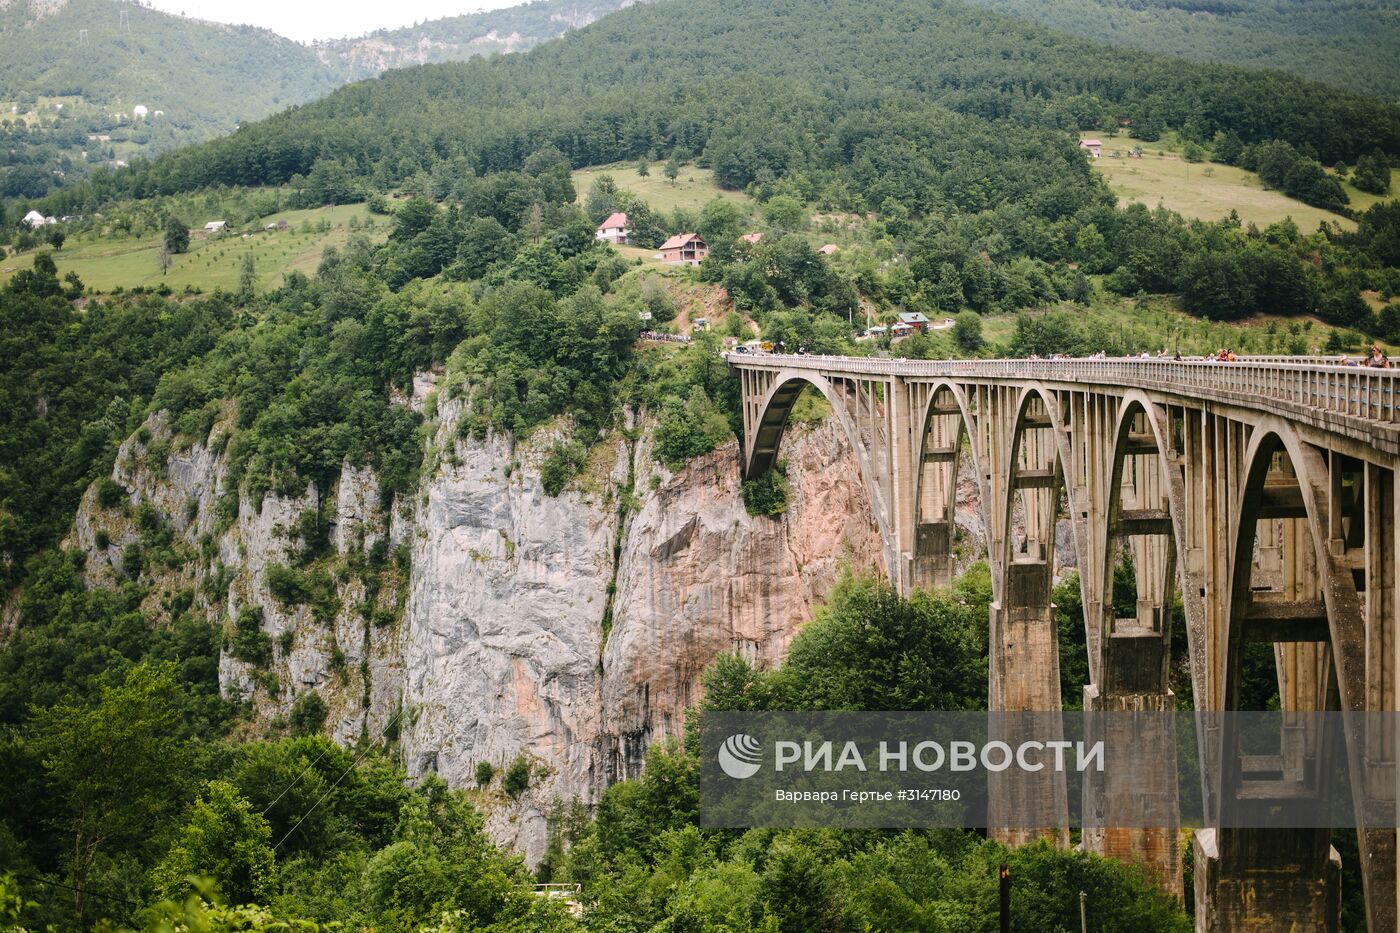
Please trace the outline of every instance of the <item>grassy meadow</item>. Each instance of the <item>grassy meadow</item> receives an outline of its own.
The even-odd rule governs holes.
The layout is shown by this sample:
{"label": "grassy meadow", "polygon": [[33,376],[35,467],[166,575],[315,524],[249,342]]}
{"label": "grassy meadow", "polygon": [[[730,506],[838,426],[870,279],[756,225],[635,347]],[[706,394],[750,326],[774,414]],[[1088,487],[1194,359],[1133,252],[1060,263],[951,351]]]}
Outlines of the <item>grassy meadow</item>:
{"label": "grassy meadow", "polygon": [[1351,208],[1358,212],[1363,212],[1376,203],[1400,198],[1400,169],[1393,169],[1391,171],[1391,189],[1389,194],[1379,195],[1359,190],[1347,180],[1343,180],[1342,185],[1349,199]]}
{"label": "grassy meadow", "polygon": [[[172,256],[169,271],[162,274],[160,260],[163,232],[151,230],[140,236],[101,236],[86,234],[72,237],[53,255],[61,276],[75,271],[87,287],[107,293],[117,288],[158,287],[163,284],[178,292],[191,287],[208,292],[218,288],[237,289],[245,256],[252,254],[259,289],[277,287],[292,270],[313,275],[326,248],[343,246],[357,232],[350,229],[351,218],[356,218],[363,234],[380,241],[388,234],[389,222],[385,217],[373,218],[363,204],[285,211],[265,216],[237,231],[220,237],[206,238],[201,229],[193,231],[188,253]],[[0,281],[32,263],[35,249],[0,260]],[[267,232],[266,225],[286,219],[291,229]],[[376,226],[366,228],[372,218]]]}
{"label": "grassy meadow", "polygon": [[654,212],[670,212],[679,207],[697,211],[716,196],[747,201],[747,196],[739,192],[724,190],[715,182],[712,171],[687,163],[682,165],[680,173],[674,185],[663,176],[665,162],[652,163],[648,177],[638,176],[635,163],[618,163],[610,165],[589,167],[575,171],[573,176],[580,203],[585,199],[589,188],[595,178],[604,174],[611,175],[619,188],[630,191],[644,199]]}
{"label": "grassy meadow", "polygon": [[[1354,230],[1353,222],[1337,214],[1304,204],[1277,191],[1266,189],[1256,174],[1236,167],[1209,162],[1191,163],[1172,151],[1168,142],[1147,143],[1128,137],[1101,137],[1104,143],[1102,158],[1094,161],[1094,168],[1103,174],[1122,205],[1139,202],[1153,208],[1159,204],[1190,218],[1217,220],[1235,210],[1243,221],[1263,227],[1291,216],[1301,230],[1312,232],[1324,221]],[[1142,158],[1130,158],[1127,154],[1135,145],[1143,148]],[[1356,207],[1356,196],[1375,199],[1347,187]]]}

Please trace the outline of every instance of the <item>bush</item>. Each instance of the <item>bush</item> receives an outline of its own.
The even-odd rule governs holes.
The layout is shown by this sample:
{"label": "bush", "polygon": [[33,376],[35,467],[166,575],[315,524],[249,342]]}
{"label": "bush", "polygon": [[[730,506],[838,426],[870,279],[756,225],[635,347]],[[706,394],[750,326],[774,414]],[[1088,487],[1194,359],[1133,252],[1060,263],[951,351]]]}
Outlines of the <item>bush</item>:
{"label": "bush", "polygon": [[476,784],[480,787],[488,786],[495,774],[495,768],[489,761],[480,761],[475,768],[475,778]]}
{"label": "bush", "polygon": [[955,341],[961,349],[967,352],[975,352],[984,346],[981,318],[975,311],[963,311],[957,315],[952,332]]}
{"label": "bush", "polygon": [[547,496],[557,497],[564,489],[572,477],[581,469],[586,457],[586,451],[581,443],[573,441],[560,441],[552,447],[541,468],[541,481]]}
{"label": "bush", "polygon": [[271,660],[272,650],[272,639],[262,630],[263,614],[260,607],[248,606],[241,610],[235,622],[235,632],[230,648],[230,653],[238,660],[260,667],[265,665]]}
{"label": "bush", "polygon": [[701,390],[694,389],[685,403],[675,397],[668,398],[664,404],[654,436],[656,457],[671,469],[679,469],[691,458],[708,452],[732,436],[728,421]]}
{"label": "bush", "polygon": [[787,499],[790,488],[785,475],[785,470],[780,466],[756,478],[745,481],[742,486],[742,496],[747,512],[752,516],[775,518],[785,513],[788,505]]}
{"label": "bush", "polygon": [[140,544],[134,542],[129,544],[124,548],[121,559],[121,573],[129,579],[135,580],[141,575],[145,566],[145,557],[143,549]]}
{"label": "bush", "polygon": [[294,736],[308,736],[320,733],[328,715],[328,708],[326,703],[316,691],[310,690],[298,697],[291,708],[290,719],[291,730]]}
{"label": "bush", "polygon": [[1363,156],[1358,161],[1352,182],[1359,190],[1378,195],[1388,194],[1391,187],[1391,173],[1389,164],[1384,155],[1378,152]]}
{"label": "bush", "polygon": [[502,784],[503,789],[512,797],[517,797],[529,787],[531,768],[528,760],[523,754],[516,757],[505,773]]}
{"label": "bush", "polygon": [[99,506],[106,509],[115,508],[124,502],[129,492],[112,478],[108,477],[98,481],[96,500]]}
{"label": "bush", "polygon": [[302,548],[299,558],[304,561],[310,561],[324,554],[329,548],[329,523],[323,520],[318,508],[313,507],[302,510],[295,523],[294,532],[301,542]]}

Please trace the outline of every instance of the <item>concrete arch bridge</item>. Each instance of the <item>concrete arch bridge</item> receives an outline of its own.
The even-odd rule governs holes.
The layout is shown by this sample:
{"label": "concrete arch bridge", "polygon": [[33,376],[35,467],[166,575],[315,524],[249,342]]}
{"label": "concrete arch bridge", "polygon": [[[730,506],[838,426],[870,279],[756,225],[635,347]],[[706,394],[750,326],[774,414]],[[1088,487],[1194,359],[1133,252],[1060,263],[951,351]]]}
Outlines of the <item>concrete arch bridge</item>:
{"label": "concrete arch bridge", "polygon": [[[1198,710],[1240,710],[1244,651],[1250,643],[1272,644],[1284,710],[1395,711],[1400,654],[1396,581],[1400,565],[1400,372],[1338,367],[1319,360],[1268,358],[1229,363],[1154,360],[932,361],[731,353],[725,357],[742,384],[744,473],[752,479],[774,467],[789,412],[805,386],[822,392],[855,452],[883,542],[885,568],[899,591],[949,582],[952,573],[955,505],[960,466],[977,478],[992,580],[990,710],[1060,710],[1059,662],[1052,595],[1056,522],[1069,519],[1079,568],[1090,676],[1086,710],[1171,710],[1176,701],[1169,687],[1172,603],[1179,592],[1184,611],[1192,700]],[[1201,829],[1193,836],[1197,925],[1203,930],[1335,929],[1340,871],[1328,830]],[[1181,832],[1172,828],[1085,831],[1089,849],[1144,865],[1168,891],[1182,892]],[[1370,930],[1396,931],[1397,878],[1395,829],[1356,830]],[[1366,741],[1367,768],[1351,767],[1353,799],[1394,806],[1396,735]],[[1129,553],[1136,578],[1136,612],[1123,619],[1114,610],[1114,566]],[[1067,845],[1065,829],[1000,832],[1008,843],[1046,834]],[[1063,788],[1006,786],[1003,793],[1063,794]],[[1203,761],[1236,761],[1223,747],[1203,750]]]}

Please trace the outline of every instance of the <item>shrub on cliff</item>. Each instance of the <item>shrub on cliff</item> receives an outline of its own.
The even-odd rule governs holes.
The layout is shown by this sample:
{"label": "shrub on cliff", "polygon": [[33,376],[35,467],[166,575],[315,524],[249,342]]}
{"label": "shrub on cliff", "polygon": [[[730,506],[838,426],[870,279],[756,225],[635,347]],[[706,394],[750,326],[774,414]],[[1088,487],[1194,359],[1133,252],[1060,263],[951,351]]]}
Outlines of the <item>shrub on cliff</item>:
{"label": "shrub on cliff", "polygon": [[312,735],[320,732],[328,716],[328,708],[324,699],[314,690],[309,690],[297,698],[292,707],[290,715],[290,723],[293,735],[298,736]]}
{"label": "shrub on cliff", "polygon": [[588,454],[583,445],[575,441],[559,441],[551,449],[541,467],[541,481],[546,494],[552,497],[557,497],[582,467]]}
{"label": "shrub on cliff", "polygon": [[785,513],[787,509],[789,488],[784,464],[779,464],[775,468],[756,478],[745,481],[742,485],[741,492],[746,510],[752,516],[775,518]]}
{"label": "shrub on cliff", "polygon": [[654,434],[655,452],[658,459],[672,470],[680,469],[689,459],[709,452],[733,436],[727,420],[700,388],[695,387],[684,401],[678,396],[668,397],[663,405]]}
{"label": "shrub on cliff", "polygon": [[259,607],[244,607],[239,613],[235,623],[235,632],[230,645],[230,653],[239,660],[257,666],[266,665],[272,658],[272,640],[262,629],[263,613]]}
{"label": "shrub on cliff", "polygon": [[529,787],[531,771],[529,760],[523,755],[518,755],[505,773],[502,784],[503,789],[512,797],[518,796]]}

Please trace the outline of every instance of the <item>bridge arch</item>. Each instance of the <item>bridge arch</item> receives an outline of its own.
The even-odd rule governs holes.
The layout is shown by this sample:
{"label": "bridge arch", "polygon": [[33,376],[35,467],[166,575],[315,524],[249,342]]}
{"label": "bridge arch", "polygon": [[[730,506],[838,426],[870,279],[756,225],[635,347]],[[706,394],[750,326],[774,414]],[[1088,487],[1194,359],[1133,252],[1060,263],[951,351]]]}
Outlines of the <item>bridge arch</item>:
{"label": "bridge arch", "polygon": [[[1245,470],[1233,547],[1227,622],[1219,673],[1225,710],[1242,710],[1242,664],[1248,643],[1270,644],[1278,669],[1280,704],[1285,711],[1337,710],[1354,714],[1366,710],[1366,668],[1365,619],[1354,571],[1337,544],[1346,523],[1361,517],[1343,515],[1343,485],[1361,472],[1335,452],[1327,453],[1301,439],[1291,424],[1269,415],[1255,427],[1244,457]],[[1218,731],[1218,794],[1241,793],[1267,807],[1270,795],[1285,798],[1295,786],[1316,787],[1326,778],[1316,754],[1336,725],[1345,744],[1350,784],[1358,820],[1374,801],[1363,775],[1366,723],[1358,717],[1284,728],[1276,756],[1243,755],[1237,726],[1227,718]],[[1216,841],[1222,862],[1249,852],[1258,868],[1258,853],[1269,853],[1276,865],[1302,866],[1308,874],[1332,878],[1329,830],[1220,829]],[[1356,829],[1368,917],[1384,926],[1393,921],[1396,899],[1395,830]],[[1303,899],[1293,908],[1304,920],[1316,913],[1316,903]],[[1266,543],[1278,559],[1266,559]]]}
{"label": "bridge arch", "polygon": [[[1056,525],[1061,493],[1074,496],[1075,492],[1064,467],[1071,457],[1056,395],[1036,383],[1021,390],[1015,404],[1015,413],[1009,438],[1008,456],[1000,477],[1000,490],[990,490],[996,499],[992,506],[997,523],[998,559],[1009,567],[1020,553],[1024,560],[1044,561],[1053,575]],[[1019,550],[1012,537],[1018,494],[1023,516],[1025,534]],[[1079,536],[1075,535],[1076,560],[1081,561]]]}
{"label": "bridge arch", "polygon": [[986,505],[988,498],[981,453],[974,440],[975,424],[965,389],[955,383],[944,379],[928,387],[926,400],[916,415],[917,445],[914,452],[913,491],[914,548],[911,581],[914,587],[947,586],[952,582],[953,558],[952,547],[957,529],[956,510],[964,441],[967,445],[978,491],[978,505],[986,539],[990,528]]}
{"label": "bridge arch", "polygon": [[[1086,640],[1110,631],[1111,520],[1139,531],[1155,526],[1154,547],[1173,550],[1189,643],[1193,700],[1207,714],[1227,708],[1225,676],[1238,677],[1239,643],[1271,627],[1292,632],[1276,651],[1287,656],[1278,677],[1291,709],[1328,705],[1346,710],[1395,711],[1400,686],[1400,407],[1400,376],[1396,372],[1337,368],[1324,360],[1258,359],[1227,366],[1168,360],[917,360],[729,354],[726,359],[743,382],[746,473],[769,468],[799,384],[774,392],[798,373],[833,402],[833,415],[852,444],[883,536],[890,578],[904,593],[921,578],[910,570],[917,522],[947,517],[952,466],[920,475],[924,454],[969,442],[986,518],[994,592],[990,621],[991,707],[1049,709],[1059,704],[1057,643],[1047,600],[1028,600],[1007,582],[1020,574],[1045,578],[1051,552],[1048,520],[1035,529],[1039,560],[1031,560],[1014,519],[1028,493],[1035,513],[1057,486],[1067,500],[1084,591]],[[1280,867],[1288,846],[1268,837],[1243,846],[1222,827],[1195,836],[1197,914],[1212,931],[1293,924],[1312,929],[1337,904],[1326,894],[1334,864],[1317,845]],[[1368,912],[1373,929],[1395,928],[1395,833],[1359,833]],[[1093,850],[1128,860],[1175,866],[1169,852],[1148,853],[1155,830],[1122,831],[1142,837],[1136,850],[1109,835]],[[1376,800],[1386,802],[1397,742],[1390,729],[1369,774]],[[1219,729],[1201,735],[1206,769],[1215,785],[1224,746]],[[1005,799],[1044,803],[1061,790],[1028,785]],[[1105,699],[1154,709],[1167,695],[1125,694]],[[1163,623],[1153,637],[1162,642],[1168,626],[1155,605],[1121,615]],[[1171,581],[1159,563],[1152,576],[1164,595]],[[1101,664],[1088,679],[1095,691],[1110,677]],[[1258,518],[1261,507],[1294,517],[1289,522]],[[1139,792],[1109,783],[1104,800]],[[942,427],[930,435],[930,408]],[[1348,762],[1358,746],[1347,733]]]}
{"label": "bridge arch", "polygon": [[775,467],[782,438],[793,408],[803,389],[810,386],[820,392],[830,405],[832,414],[852,449],[863,484],[870,500],[885,554],[887,572],[894,573],[898,565],[898,548],[885,495],[875,477],[875,467],[869,450],[847,407],[846,397],[822,374],[805,370],[789,370],[776,373],[755,408],[754,424],[747,433],[741,454],[744,461],[743,476],[751,479],[761,476]]}
{"label": "bridge arch", "polygon": [[[1360,710],[1357,700],[1345,687],[1346,673],[1333,667],[1356,662],[1355,654],[1363,650],[1357,631],[1361,623],[1360,602],[1353,577],[1328,552],[1331,470],[1319,450],[1303,442],[1289,424],[1271,416],[1255,427],[1244,457],[1244,473],[1231,556],[1229,611],[1220,673],[1225,710],[1241,708],[1239,663],[1244,643],[1251,640],[1283,645],[1325,645],[1334,658],[1315,657],[1320,678],[1281,698],[1286,708],[1322,710],[1331,701],[1340,709]],[[1255,559],[1262,521],[1284,522],[1277,541],[1277,560]],[[1261,583],[1256,577],[1272,572],[1273,579]]]}
{"label": "bridge arch", "polygon": [[[1099,655],[1092,663],[1096,687],[1103,693],[1164,694],[1168,691],[1173,596],[1178,584],[1178,542],[1184,540],[1182,488],[1169,460],[1173,445],[1166,411],[1139,392],[1129,391],[1121,400],[1116,418],[1109,471],[1108,496],[1101,551],[1096,555],[1098,598],[1091,603],[1101,608],[1096,619],[1085,620],[1091,629],[1088,644]],[[1132,560],[1137,603],[1131,616],[1119,619],[1115,606],[1117,568],[1124,551]],[[1092,600],[1085,598],[1086,612]]]}

